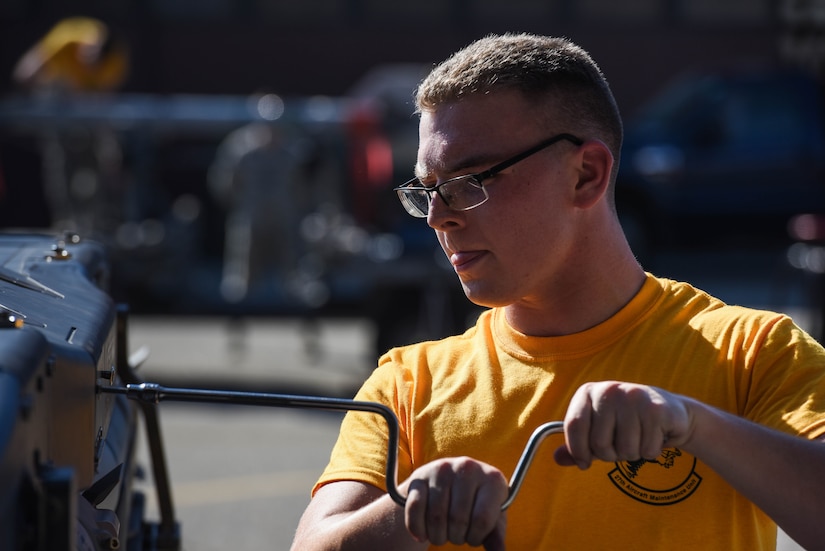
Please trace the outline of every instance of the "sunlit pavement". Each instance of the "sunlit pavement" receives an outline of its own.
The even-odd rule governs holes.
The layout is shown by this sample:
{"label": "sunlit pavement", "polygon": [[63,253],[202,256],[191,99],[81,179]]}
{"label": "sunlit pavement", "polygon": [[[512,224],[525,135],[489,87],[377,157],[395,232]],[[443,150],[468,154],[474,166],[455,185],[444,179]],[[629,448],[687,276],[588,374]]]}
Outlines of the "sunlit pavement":
{"label": "sunlit pavement", "polygon": [[[259,407],[160,402],[160,418],[175,506],[183,537],[183,548],[188,551],[288,549],[301,512],[309,501],[309,490],[325,465],[336,436],[342,414],[335,412]],[[143,380],[171,386],[200,387],[302,395],[350,397],[376,363],[372,350],[372,325],[358,318],[321,320],[309,328],[304,320],[263,318],[250,319],[133,317],[130,322],[130,350],[150,354],[138,372]],[[141,432],[139,443],[141,461],[149,478],[142,485],[149,498],[150,519],[158,520],[145,437]]]}

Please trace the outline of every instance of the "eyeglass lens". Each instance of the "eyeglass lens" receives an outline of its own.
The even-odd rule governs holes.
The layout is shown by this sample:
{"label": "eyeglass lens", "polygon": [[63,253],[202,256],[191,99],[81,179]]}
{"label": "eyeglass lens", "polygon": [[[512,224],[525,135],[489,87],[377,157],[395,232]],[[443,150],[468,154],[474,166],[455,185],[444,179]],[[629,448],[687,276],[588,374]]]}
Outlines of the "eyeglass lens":
{"label": "eyeglass lens", "polygon": [[487,196],[481,184],[472,176],[468,176],[446,182],[439,189],[440,195],[449,207],[456,210],[465,210],[477,206],[486,200]]}
{"label": "eyeglass lens", "polygon": [[473,176],[469,175],[445,182],[434,188],[427,189],[415,188],[408,189],[402,188],[398,189],[398,195],[406,209],[411,215],[418,217],[427,217],[431,196],[437,192],[449,207],[456,210],[466,210],[482,204],[487,199],[487,195],[479,182]]}

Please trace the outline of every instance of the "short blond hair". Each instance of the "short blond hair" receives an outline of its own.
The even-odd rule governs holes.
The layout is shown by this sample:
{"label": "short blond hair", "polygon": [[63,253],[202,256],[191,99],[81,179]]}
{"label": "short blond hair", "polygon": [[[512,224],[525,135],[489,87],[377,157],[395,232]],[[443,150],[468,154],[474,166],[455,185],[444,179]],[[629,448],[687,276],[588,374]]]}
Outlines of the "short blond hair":
{"label": "short blond hair", "polygon": [[422,82],[416,92],[416,106],[418,111],[432,111],[441,105],[457,102],[468,96],[515,89],[538,103],[553,100],[555,117],[561,116],[563,120],[547,121],[556,126],[555,131],[583,134],[581,138],[598,138],[608,145],[615,159],[614,176],[618,166],[623,136],[622,122],[617,104],[607,81],[599,67],[586,51],[568,39],[521,33],[517,34],[491,35],[474,42],[457,52],[434,68]]}

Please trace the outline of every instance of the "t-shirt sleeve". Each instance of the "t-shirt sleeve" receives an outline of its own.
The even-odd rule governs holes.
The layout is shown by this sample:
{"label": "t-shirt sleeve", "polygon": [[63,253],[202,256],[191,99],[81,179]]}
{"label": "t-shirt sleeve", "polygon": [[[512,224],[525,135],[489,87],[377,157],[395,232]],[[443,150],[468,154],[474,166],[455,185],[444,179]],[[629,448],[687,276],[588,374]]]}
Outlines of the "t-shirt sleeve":
{"label": "t-shirt sleeve", "polygon": [[782,316],[766,329],[758,348],[752,368],[751,389],[745,415],[756,422],[782,431],[812,439],[825,435],[825,349],[809,335],[796,326],[788,317]]}
{"label": "t-shirt sleeve", "polygon": [[[386,420],[378,413],[349,411],[344,417],[338,438],[332,450],[329,463],[312,490],[312,496],[323,485],[333,482],[347,480],[365,482],[386,491],[386,470],[389,441],[389,431]],[[404,418],[402,402],[397,383],[398,371],[395,363],[385,362],[377,368],[360,389],[355,398],[359,401],[375,402],[388,406],[395,414],[396,420]],[[398,464],[397,480],[401,481],[408,477],[411,471],[411,465],[406,423],[399,421]]]}

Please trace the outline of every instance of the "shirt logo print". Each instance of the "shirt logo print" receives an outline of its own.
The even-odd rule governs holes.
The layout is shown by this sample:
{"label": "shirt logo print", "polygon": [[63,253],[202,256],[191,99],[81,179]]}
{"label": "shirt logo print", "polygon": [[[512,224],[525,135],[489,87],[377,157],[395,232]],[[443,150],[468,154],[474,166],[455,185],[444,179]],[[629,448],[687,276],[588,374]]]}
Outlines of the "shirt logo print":
{"label": "shirt logo print", "polygon": [[672,505],[684,500],[694,493],[702,481],[701,477],[695,470],[697,461],[695,457],[685,454],[677,448],[665,448],[656,459],[642,459],[634,461],[622,461],[614,463],[617,467],[608,473],[611,482],[626,495],[641,502],[658,506]]}

